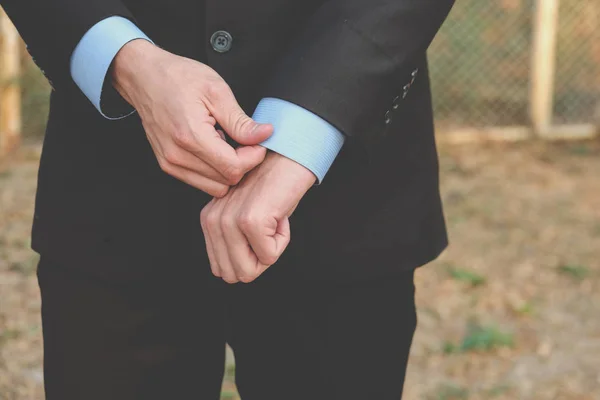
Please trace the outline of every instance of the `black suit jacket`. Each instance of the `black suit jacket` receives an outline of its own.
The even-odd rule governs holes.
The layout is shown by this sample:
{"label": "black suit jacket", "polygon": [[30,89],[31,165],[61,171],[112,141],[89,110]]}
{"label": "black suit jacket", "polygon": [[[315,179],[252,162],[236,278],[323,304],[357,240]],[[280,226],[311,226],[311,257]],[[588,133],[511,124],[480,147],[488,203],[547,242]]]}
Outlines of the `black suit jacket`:
{"label": "black suit jacket", "polygon": [[[291,219],[293,241],[283,258],[294,262],[285,267],[292,273],[326,276],[360,277],[386,274],[424,264],[438,255],[447,243],[438,186],[438,168],[434,137],[430,92],[425,51],[452,6],[453,0],[75,0],[1,0],[2,5],[17,26],[35,60],[53,85],[50,112],[40,169],[32,243],[35,250],[62,263],[116,279],[166,273],[206,263],[198,213],[211,198],[161,172],[136,115],[119,121],[104,120],[71,80],[69,65],[71,52],[87,30],[102,19],[116,15],[130,18],[162,48],[210,65],[228,82],[243,107],[250,115],[261,97],[279,97],[312,111],[341,130],[349,138],[322,185],[310,190]],[[216,53],[208,41],[216,30],[226,30],[234,36],[233,48],[227,53]],[[108,90],[105,101],[113,102]]]}

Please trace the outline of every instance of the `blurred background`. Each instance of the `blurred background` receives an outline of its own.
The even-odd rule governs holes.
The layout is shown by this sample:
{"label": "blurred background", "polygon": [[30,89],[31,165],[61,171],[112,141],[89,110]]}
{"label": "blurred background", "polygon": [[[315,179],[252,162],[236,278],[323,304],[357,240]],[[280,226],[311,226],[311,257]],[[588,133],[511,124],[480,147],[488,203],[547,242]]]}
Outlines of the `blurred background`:
{"label": "blurred background", "polygon": [[[405,391],[407,400],[528,399],[600,400],[600,140],[600,0],[460,0],[430,49],[443,194],[452,246],[432,265],[417,272],[419,326],[413,345]],[[9,22],[2,16],[0,66],[0,400],[43,400],[40,299],[35,276],[37,255],[30,250],[30,230],[40,150],[48,107],[49,86],[33,64]],[[227,369],[222,399],[238,399],[233,382],[235,367],[231,361]]]}

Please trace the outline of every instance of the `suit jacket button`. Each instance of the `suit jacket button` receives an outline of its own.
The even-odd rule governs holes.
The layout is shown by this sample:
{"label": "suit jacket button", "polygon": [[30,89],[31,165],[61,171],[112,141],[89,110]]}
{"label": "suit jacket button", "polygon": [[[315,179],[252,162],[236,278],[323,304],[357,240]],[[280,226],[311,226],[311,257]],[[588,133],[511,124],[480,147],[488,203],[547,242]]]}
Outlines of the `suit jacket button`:
{"label": "suit jacket button", "polygon": [[399,105],[400,101],[400,96],[396,96],[394,100],[393,99],[393,104],[392,106],[394,110],[398,109],[400,104]]}
{"label": "suit jacket button", "polygon": [[403,92],[402,97],[403,99],[407,97],[409,91],[411,86],[412,85],[408,84],[403,87]]}
{"label": "suit jacket button", "polygon": [[223,30],[219,30],[212,34],[210,41],[213,50],[219,53],[223,53],[227,52],[231,49],[232,45],[233,39],[232,35],[228,32]]}
{"label": "suit jacket button", "polygon": [[388,110],[385,115],[385,122],[386,124],[390,124],[392,121],[392,119],[391,112]]}

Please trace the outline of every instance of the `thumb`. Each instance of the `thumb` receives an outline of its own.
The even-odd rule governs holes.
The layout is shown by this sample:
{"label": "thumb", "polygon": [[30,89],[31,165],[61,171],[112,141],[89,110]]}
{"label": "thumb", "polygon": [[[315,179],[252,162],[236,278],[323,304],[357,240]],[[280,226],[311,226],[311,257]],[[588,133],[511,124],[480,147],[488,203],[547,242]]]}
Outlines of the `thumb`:
{"label": "thumb", "polygon": [[226,124],[222,126],[228,135],[238,143],[244,145],[253,145],[260,144],[272,135],[273,131],[273,126],[269,124],[262,124],[254,121],[240,109],[231,113],[229,120]]}
{"label": "thumb", "polygon": [[283,253],[291,241],[289,218],[285,217],[280,220],[274,219],[275,227],[275,232],[271,231],[273,226],[267,227],[267,233],[260,227],[254,226],[249,229],[242,229],[251,247],[261,264],[268,265],[273,265]]}
{"label": "thumb", "polygon": [[233,139],[238,143],[244,145],[255,145],[261,143],[273,134],[273,126],[269,124],[261,124],[256,122],[245,113],[238,103],[231,89],[225,84],[218,90],[213,90],[208,98],[206,104],[211,114],[221,126],[227,135]]}

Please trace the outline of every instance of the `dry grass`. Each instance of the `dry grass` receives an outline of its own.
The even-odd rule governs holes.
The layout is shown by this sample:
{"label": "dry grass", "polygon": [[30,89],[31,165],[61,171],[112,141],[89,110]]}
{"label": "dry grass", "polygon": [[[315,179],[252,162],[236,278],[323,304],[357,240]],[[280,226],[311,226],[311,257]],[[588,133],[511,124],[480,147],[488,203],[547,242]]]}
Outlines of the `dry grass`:
{"label": "dry grass", "polygon": [[[511,145],[444,146],[441,150],[442,186],[452,245],[434,265],[421,269],[417,276],[419,320],[406,386],[406,399],[443,400],[483,399],[580,400],[600,400],[600,143],[587,142],[566,144],[526,143]],[[29,249],[29,234],[36,174],[37,154],[36,150],[24,149],[0,177],[0,400],[41,400],[41,336],[39,316],[39,298],[35,276],[36,257]],[[237,399],[230,382],[226,382],[227,392],[223,398]]]}

